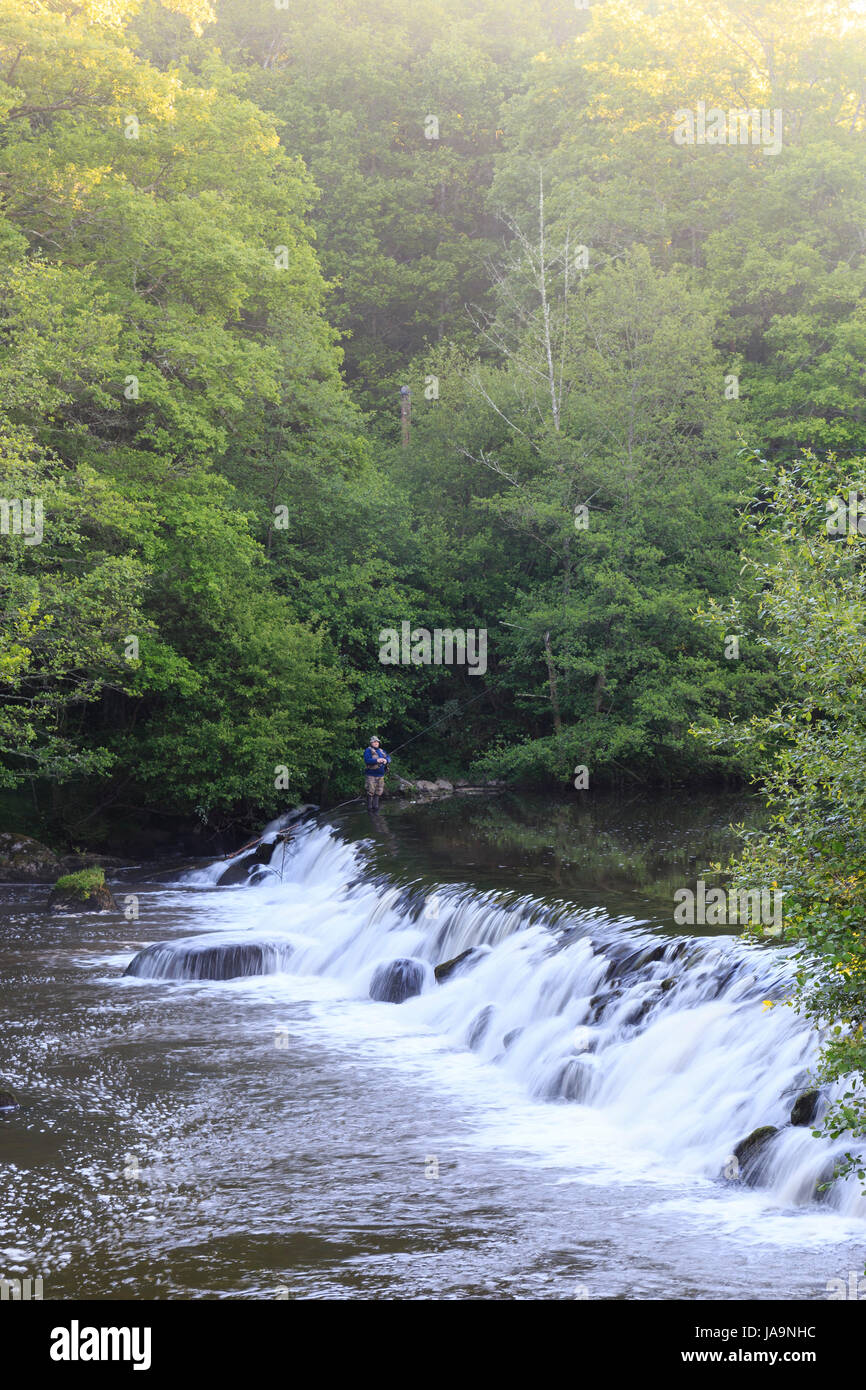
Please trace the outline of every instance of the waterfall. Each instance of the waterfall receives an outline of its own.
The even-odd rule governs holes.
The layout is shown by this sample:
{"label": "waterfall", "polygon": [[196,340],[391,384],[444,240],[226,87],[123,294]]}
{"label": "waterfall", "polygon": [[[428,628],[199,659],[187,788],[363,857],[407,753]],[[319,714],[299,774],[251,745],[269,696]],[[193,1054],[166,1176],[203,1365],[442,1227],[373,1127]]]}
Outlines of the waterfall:
{"label": "waterfall", "polygon": [[[791,1122],[793,1104],[809,1084],[818,1046],[814,1029],[785,1004],[794,974],[789,950],[728,937],[696,938],[666,934],[634,920],[517,893],[396,883],[369,870],[363,847],[349,845],[330,827],[307,823],[251,878],[219,890],[217,927],[205,935],[154,944],[135,956],[126,973],[142,980],[214,982],[253,976],[307,980],[319,977],[347,1009],[361,1007],[397,1040],[433,1036],[448,1053],[471,1053],[481,1066],[498,1069],[550,1127],[567,1114],[584,1118],[587,1136],[598,1119],[623,1144],[674,1170],[722,1183],[761,1187],[786,1207],[816,1202],[847,1216],[866,1217],[866,1204],[855,1179],[818,1191],[852,1141],[815,1140],[808,1106]],[[185,875],[186,887],[205,890],[208,906],[226,867],[223,861]],[[830,1097],[821,1093],[816,1101],[819,1119]],[[765,1131],[745,1150],[741,1141],[758,1130]]]}

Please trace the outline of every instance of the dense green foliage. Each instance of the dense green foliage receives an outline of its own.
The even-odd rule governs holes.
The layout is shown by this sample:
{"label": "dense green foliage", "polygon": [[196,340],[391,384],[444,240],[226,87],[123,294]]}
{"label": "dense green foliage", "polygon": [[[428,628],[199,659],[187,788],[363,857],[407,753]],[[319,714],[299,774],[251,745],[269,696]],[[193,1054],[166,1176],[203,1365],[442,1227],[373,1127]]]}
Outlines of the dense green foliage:
{"label": "dense green foliage", "polygon": [[[291,0],[0,0],[0,445],[4,499],[42,499],[44,537],[0,533],[0,787],[21,789],[58,834],[105,837],[118,814],[196,814],[210,825],[257,820],[293,799],[350,796],[357,790],[358,748],[375,728],[394,746],[451,714],[407,751],[408,770],[482,773],[568,785],[578,763],[594,778],[659,782],[743,772],[752,749],[696,742],[688,729],[705,719],[762,719],[781,693],[773,644],[731,660],[723,635],[692,617],[735,591],[740,567],[739,494],[762,486],[744,438],[779,467],[803,446],[866,453],[863,408],[866,93],[857,49],[865,25],[852,4],[772,0],[697,8],[688,0],[605,0],[582,11],[568,0]],[[379,631],[411,626],[488,630],[488,670],[379,663]],[[781,112],[780,144],[678,145],[677,112],[700,104]],[[400,447],[400,384],[412,386],[412,442]]]}
{"label": "dense green foliage", "polygon": [[[816,1021],[834,1020],[823,1055],[823,1078],[866,1077],[866,764],[866,703],[862,697],[866,662],[866,467],[863,460],[822,462],[809,454],[778,477],[767,464],[767,504],[752,522],[761,540],[748,565],[748,586],[758,597],[752,639],[772,651],[784,679],[785,699],[766,714],[705,730],[707,738],[744,749],[774,813],[769,830],[750,833],[734,869],[735,880],[743,886],[783,892],[782,937],[800,943],[798,987],[793,1003]],[[866,1134],[866,1098],[860,1081],[853,1082],[824,1122],[828,1132]],[[743,609],[738,605],[707,615],[730,630],[748,631]]]}
{"label": "dense green foliage", "polygon": [[[304,623],[269,575],[254,519],[231,480],[240,465],[274,473],[274,438],[283,439],[279,467],[286,470],[308,436],[330,451],[331,469],[356,468],[363,446],[339,377],[339,353],[322,310],[325,287],[304,221],[313,191],[300,162],[282,151],[271,121],[248,102],[225,91],[160,71],[132,52],[119,23],[93,21],[78,6],[3,5],[5,55],[4,216],[0,256],[2,425],[7,497],[40,496],[46,511],[44,540],[4,537],[4,607],[11,616],[3,656],[9,694],[3,726],[7,778],[79,779],[84,772],[112,773],[109,799],[200,810],[277,804],[273,766],[288,764],[295,796],[325,773],[352,702],[328,633]],[[285,247],[286,269],[277,267],[275,246]]]}

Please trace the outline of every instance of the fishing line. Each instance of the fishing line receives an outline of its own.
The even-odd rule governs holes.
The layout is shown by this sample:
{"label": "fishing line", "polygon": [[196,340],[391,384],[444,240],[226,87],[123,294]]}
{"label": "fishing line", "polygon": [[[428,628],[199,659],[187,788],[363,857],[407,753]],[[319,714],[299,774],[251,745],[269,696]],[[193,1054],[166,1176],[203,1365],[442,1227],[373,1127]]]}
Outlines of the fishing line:
{"label": "fishing line", "polygon": [[457,714],[488,694],[486,688],[480,694],[464,704],[455,711],[446,715],[427,726],[427,727],[392,751],[392,755],[420,737],[434,727],[448,719],[455,717]]}
{"label": "fishing line", "polygon": [[[398,752],[439,724],[455,716],[488,694],[486,688],[477,696],[458,707],[458,709],[434,721],[411,738],[392,750],[392,757]],[[328,809],[328,814],[349,805],[362,800],[363,796],[358,796]],[[282,882],[288,836],[284,840],[280,876]]]}

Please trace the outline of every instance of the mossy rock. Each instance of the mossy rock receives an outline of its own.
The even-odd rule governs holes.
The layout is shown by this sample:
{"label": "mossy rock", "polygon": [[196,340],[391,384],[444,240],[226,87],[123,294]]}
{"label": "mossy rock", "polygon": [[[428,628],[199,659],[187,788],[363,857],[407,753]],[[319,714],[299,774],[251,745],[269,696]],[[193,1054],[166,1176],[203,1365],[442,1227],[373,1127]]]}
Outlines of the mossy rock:
{"label": "mossy rock", "polygon": [[740,1177],[749,1185],[755,1185],[760,1178],[766,1147],[778,1131],[775,1126],[765,1125],[755,1129],[734,1147],[733,1154],[739,1165]]}
{"label": "mossy rock", "polygon": [[475,947],[470,947],[453,958],[434,966],[434,975],[438,983],[443,983],[449,978],[462,966],[486,953]]}
{"label": "mossy rock", "polygon": [[820,1098],[820,1090],[812,1089],[802,1093],[796,1100],[791,1112],[790,1119],[791,1124],[795,1126],[809,1126],[815,1118],[818,1109]]}
{"label": "mossy rock", "polygon": [[104,870],[100,867],[91,867],[59,878],[55,884],[47,905],[47,910],[51,912],[100,911],[116,909],[117,905],[111,892],[106,884]]}

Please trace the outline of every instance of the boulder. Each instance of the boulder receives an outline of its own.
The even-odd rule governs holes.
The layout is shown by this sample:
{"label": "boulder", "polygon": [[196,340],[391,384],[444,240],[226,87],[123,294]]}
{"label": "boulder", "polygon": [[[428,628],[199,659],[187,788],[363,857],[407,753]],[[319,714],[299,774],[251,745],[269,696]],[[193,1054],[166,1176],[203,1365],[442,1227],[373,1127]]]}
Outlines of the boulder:
{"label": "boulder", "polygon": [[752,1185],[757,1179],[766,1147],[778,1131],[775,1126],[759,1126],[736,1145],[732,1151],[739,1165],[740,1178]]}
{"label": "boulder", "polygon": [[275,834],[272,832],[239,851],[229,858],[226,868],[217,881],[217,886],[231,886],[241,883],[256,883],[266,876],[261,872],[260,865],[270,865],[273,859],[276,868],[280,869],[284,862],[286,844],[292,839],[291,830],[284,830]]}
{"label": "boulder", "polygon": [[435,966],[434,973],[437,982],[441,983],[450,978],[461,965],[479,957],[485,953],[476,947],[470,947],[451,959]]}
{"label": "boulder", "polygon": [[435,794],[440,790],[436,782],[420,779],[416,783],[416,789],[424,794],[429,795]]}
{"label": "boulder", "polygon": [[436,786],[440,791],[449,792],[453,792],[454,786],[449,780],[442,778],[436,780]]}
{"label": "boulder", "polygon": [[0,881],[15,882],[53,883],[61,876],[96,867],[114,868],[122,866],[125,861],[114,857],[97,854],[70,853],[59,855],[37,840],[24,835],[4,832],[0,834]]}
{"label": "boulder", "polygon": [[239,942],[221,942],[214,944],[196,941],[175,941],[151,945],[138,953],[126,969],[125,975],[151,979],[218,981],[280,973],[291,959],[292,947],[285,943]]}
{"label": "boulder", "polygon": [[0,1090],[0,1114],[7,1113],[19,1108],[19,1104],[12,1093],[8,1091]]}
{"label": "boulder", "polygon": [[217,886],[231,886],[248,881],[250,876],[258,866],[259,861],[255,857],[254,852],[248,852],[241,857],[230,862],[217,881]]}
{"label": "boulder", "polygon": [[370,998],[382,1002],[401,1003],[412,996],[419,995],[422,991],[426,975],[427,967],[424,962],[411,958],[402,958],[378,967],[373,974],[369,989]]}
{"label": "boulder", "polygon": [[47,911],[57,914],[87,911],[117,910],[117,904],[105,881],[104,871],[100,868],[90,868],[59,878],[55,884],[47,904]]}
{"label": "boulder", "polygon": [[813,1089],[804,1092],[797,1098],[791,1112],[790,1121],[793,1126],[806,1126],[811,1124],[815,1119],[820,1099],[820,1090]]}
{"label": "boulder", "polygon": [[5,832],[0,834],[0,880],[8,882],[54,882],[60,871],[60,861],[53,851],[38,841],[28,836]]}

